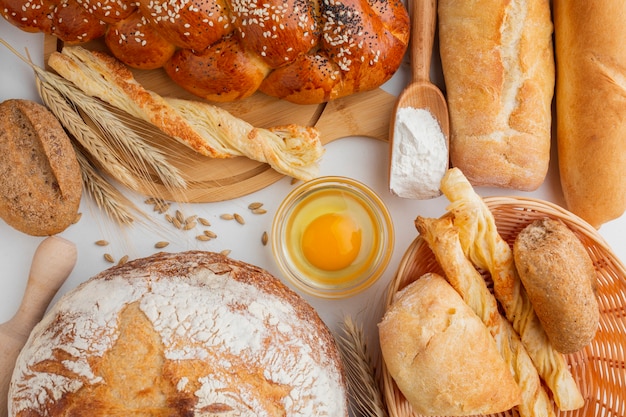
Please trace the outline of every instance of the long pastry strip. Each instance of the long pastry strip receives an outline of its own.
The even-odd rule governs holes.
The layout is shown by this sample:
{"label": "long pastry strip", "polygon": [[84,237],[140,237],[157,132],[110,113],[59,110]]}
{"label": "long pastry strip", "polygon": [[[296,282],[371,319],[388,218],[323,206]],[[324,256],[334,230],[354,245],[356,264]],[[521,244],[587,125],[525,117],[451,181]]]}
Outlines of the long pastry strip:
{"label": "long pastry strip", "polygon": [[144,88],[134,77],[129,69],[109,55],[77,46],[72,46],[51,54],[48,63],[55,71],[89,95],[99,98],[135,117],[149,122],[171,137],[203,155],[215,158],[227,158],[237,156],[245,156],[251,159],[269,164],[278,172],[304,180],[315,178],[319,169],[319,161],[324,152],[316,128],[291,125],[268,129],[257,128],[216,106],[203,102],[165,98]]}
{"label": "long pastry strip", "polygon": [[465,256],[458,234],[458,229],[453,226],[450,216],[439,219],[431,219],[418,217],[415,222],[416,227],[431,249],[444,272],[447,280],[485,324],[494,338],[500,352],[522,392],[522,400],[518,407],[518,411],[521,417],[535,417],[554,416],[555,412],[548,395],[542,386],[540,378],[534,365],[519,337],[510,323],[500,314],[496,300],[483,279],[469,259]]}
{"label": "long pastry strip", "polygon": [[459,236],[465,255],[479,268],[489,271],[494,283],[494,293],[504,310],[507,318],[519,335],[541,377],[552,392],[556,404],[562,410],[573,410],[583,406],[584,400],[563,356],[553,348],[534,311],[515,268],[512,250],[506,241],[499,235],[493,215],[482,199],[475,191],[467,179],[458,168],[451,168],[444,176],[441,183],[441,190],[451,203],[447,209],[454,216],[454,224],[459,230]]}

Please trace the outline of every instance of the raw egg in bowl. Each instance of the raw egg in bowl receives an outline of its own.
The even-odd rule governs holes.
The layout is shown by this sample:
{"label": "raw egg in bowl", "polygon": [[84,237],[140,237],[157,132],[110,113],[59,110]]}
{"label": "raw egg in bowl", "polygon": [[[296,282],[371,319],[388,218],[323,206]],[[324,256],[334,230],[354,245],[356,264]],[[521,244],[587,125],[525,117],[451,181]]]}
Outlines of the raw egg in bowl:
{"label": "raw egg in bowl", "polygon": [[392,255],[394,238],[393,225],[388,210],[380,198],[364,184],[349,178],[333,176],[314,179],[299,186],[289,193],[276,212],[273,223],[271,236],[272,248],[277,264],[287,279],[296,287],[306,293],[327,298],[341,298],[353,295],[371,286],[383,273]]}

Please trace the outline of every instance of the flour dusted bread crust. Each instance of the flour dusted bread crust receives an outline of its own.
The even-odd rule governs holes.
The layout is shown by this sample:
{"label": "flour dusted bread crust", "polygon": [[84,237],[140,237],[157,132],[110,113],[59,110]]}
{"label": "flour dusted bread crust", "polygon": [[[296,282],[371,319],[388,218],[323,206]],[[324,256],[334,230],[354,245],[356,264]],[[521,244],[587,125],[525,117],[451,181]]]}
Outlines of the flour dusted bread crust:
{"label": "flour dusted bread crust", "polygon": [[298,103],[318,103],[381,86],[398,69],[408,45],[409,23],[408,14],[401,0],[378,1],[374,0],[164,0],[105,0],[94,2],[87,0],[35,0],[26,3],[19,0],[0,0],[0,14],[15,25],[29,31],[42,31],[56,36],[68,43],[80,43],[102,37],[113,54],[126,65],[142,69],[162,68],[174,81],[193,94],[214,101],[229,101],[245,98],[259,89],[267,94]]}
{"label": "flour dusted bread crust", "polygon": [[177,254],[158,254],[106,270],[65,295],[36,327],[18,358],[9,391],[9,416],[67,416],[71,415],[112,416],[318,416],[347,417],[347,402],[341,363],[333,337],[310,305],[268,273],[256,267],[208,252],[186,252]]}
{"label": "flour dusted bread crust", "polygon": [[566,208],[596,227],[621,216],[626,211],[626,177],[624,169],[626,164],[626,102],[623,77],[626,72],[626,48],[624,42],[626,35],[626,2],[618,0],[604,0],[600,2],[589,2],[582,0],[554,0],[555,48],[557,56],[556,112],[556,130],[560,177]]}
{"label": "flour dusted bread crust", "polygon": [[550,0],[528,0],[505,2],[494,0],[440,0],[438,8],[440,50],[450,117],[450,149],[451,165],[461,169],[473,185],[491,186],[529,191],[540,187],[547,173],[550,155],[552,113],[551,106],[555,83]]}
{"label": "flour dusted bread crust", "polygon": [[82,181],[80,169],[70,139],[59,122],[47,108],[31,100],[11,99],[0,103],[0,215],[9,225],[22,232],[37,236],[46,236],[56,234],[66,229],[75,219],[78,211],[82,193]]}
{"label": "flour dusted bread crust", "polygon": [[483,323],[444,278],[436,274],[426,274],[400,291],[386,312],[379,326],[379,334],[382,354],[389,373],[416,413],[424,415],[440,415],[453,416],[496,413],[510,409],[520,403],[520,389],[499,352],[495,341]]}

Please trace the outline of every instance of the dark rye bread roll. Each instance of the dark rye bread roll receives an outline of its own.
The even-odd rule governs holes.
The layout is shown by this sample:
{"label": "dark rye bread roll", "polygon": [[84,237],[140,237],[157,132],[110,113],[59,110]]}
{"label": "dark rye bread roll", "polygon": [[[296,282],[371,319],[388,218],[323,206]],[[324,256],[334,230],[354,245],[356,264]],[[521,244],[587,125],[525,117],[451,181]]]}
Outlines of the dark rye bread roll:
{"label": "dark rye bread roll", "polygon": [[342,363],[333,336],[313,308],[303,299],[261,268],[209,252],[193,251],[180,253],[160,253],[105,270],[68,293],[57,302],[33,331],[18,358],[9,391],[9,416],[162,416],[347,417],[348,407]]}
{"label": "dark rye bread roll", "polygon": [[514,257],[517,270],[538,318],[555,349],[563,353],[574,353],[586,346],[594,338],[599,322],[599,308],[596,296],[596,278],[593,263],[581,242],[564,223],[547,218],[534,221],[519,233],[514,244]]}
{"label": "dark rye bread roll", "polygon": [[172,80],[191,93],[213,101],[230,101],[244,98],[259,90],[269,95],[297,103],[319,103],[358,92],[377,88],[389,79],[399,67],[408,45],[409,31],[408,13],[402,1],[352,0],[171,0],[164,1],[142,0],[105,0],[94,2],[87,0],[0,0],[0,15],[24,30],[49,33],[68,43],[81,43],[104,36],[106,44],[114,56],[128,66],[141,69],[154,69],[163,67]]}
{"label": "dark rye bread roll", "polygon": [[71,141],[59,122],[46,107],[29,100],[11,99],[0,103],[0,202],[0,215],[6,223],[18,230],[31,235],[44,236],[56,234],[67,228],[76,218],[82,193],[82,182],[80,169]]}

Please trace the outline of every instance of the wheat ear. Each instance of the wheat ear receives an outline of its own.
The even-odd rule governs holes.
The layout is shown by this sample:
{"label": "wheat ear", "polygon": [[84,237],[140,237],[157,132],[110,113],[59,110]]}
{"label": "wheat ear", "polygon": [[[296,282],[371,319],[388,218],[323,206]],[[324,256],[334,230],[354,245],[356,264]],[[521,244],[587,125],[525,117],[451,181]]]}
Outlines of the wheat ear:
{"label": "wheat ear", "polygon": [[382,398],[380,387],[375,378],[375,371],[369,355],[362,327],[357,325],[350,316],[345,316],[341,328],[343,333],[336,337],[344,364],[351,405],[358,415],[366,417],[388,417]]}

